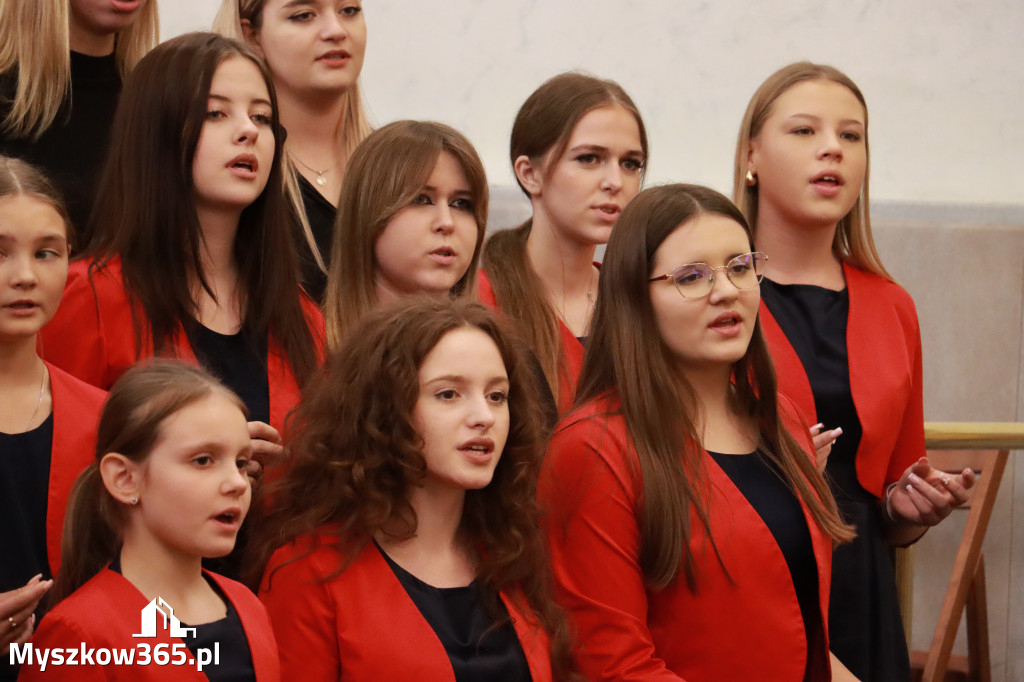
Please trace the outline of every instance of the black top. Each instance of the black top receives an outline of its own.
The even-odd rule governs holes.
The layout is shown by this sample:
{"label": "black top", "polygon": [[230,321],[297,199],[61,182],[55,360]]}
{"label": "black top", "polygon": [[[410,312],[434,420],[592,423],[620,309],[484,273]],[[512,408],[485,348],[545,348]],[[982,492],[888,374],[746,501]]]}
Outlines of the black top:
{"label": "black top", "polygon": [[402,568],[377,546],[382,555],[444,647],[449,657],[457,682],[490,682],[497,679],[506,682],[528,682],[532,679],[525,656],[512,623],[508,619],[498,628],[488,631],[494,622],[484,608],[476,580],[466,587],[444,588],[434,587],[420,580]]}
{"label": "black top", "polygon": [[[209,623],[191,626],[181,621],[181,626],[195,628],[195,635],[182,638],[194,661],[200,661],[199,649],[209,650],[202,660],[211,662],[204,665],[202,671],[210,682],[255,682],[256,678],[249,643],[240,619],[231,602],[213,579],[204,573],[204,578],[226,606],[226,613],[223,618]],[[109,565],[109,569],[122,575],[119,557]]]}
{"label": "black top", "polygon": [[827,657],[820,613],[818,570],[807,522],[798,498],[786,483],[781,471],[761,451],[743,455],[732,455],[709,452],[712,457],[728,476],[762,519],[782,552],[788,567],[803,619],[808,648],[808,656],[805,666],[805,681],[820,679],[821,664]]}
{"label": "black top", "polygon": [[[41,425],[30,431],[17,434],[0,433],[0,534],[0,593],[24,586],[35,575],[41,573],[44,580],[51,578],[46,543],[46,517],[53,430],[52,412]],[[14,681],[17,677],[19,667],[10,665],[8,656],[0,657],[0,682]],[[7,626],[6,620],[0,627]]]}
{"label": "black top", "polygon": [[842,427],[843,433],[833,445],[826,467],[826,477],[845,521],[856,526],[858,535],[854,541],[840,546],[834,551],[829,616],[830,650],[863,682],[909,680],[909,658],[899,609],[892,550],[883,538],[881,512],[878,500],[861,486],[856,474],[855,461],[862,431],[850,387],[846,335],[849,310],[848,290],[836,291],[812,285],[780,285],[765,278],[761,287],[762,298],[801,360],[811,386],[818,420],[828,429]]}
{"label": "black top", "polygon": [[[0,131],[0,153],[20,158],[40,167],[61,193],[66,201],[72,223],[78,235],[76,251],[83,252],[91,236],[86,231],[96,185],[107,150],[111,126],[122,85],[114,55],[96,57],[70,52],[71,84],[70,100],[66,102],[51,125],[38,140],[12,139]],[[1,114],[5,116],[16,88],[16,71],[0,77]]]}
{"label": "black top", "polygon": [[242,331],[231,335],[220,334],[200,324],[190,324],[186,334],[199,362],[239,396],[248,408],[250,421],[261,421],[269,424],[269,383],[267,375],[267,342],[266,338],[250,341]]}
{"label": "black top", "polygon": [[[298,179],[306,215],[315,241],[326,266],[329,266],[332,249],[334,223],[337,210],[300,172]],[[319,305],[323,305],[327,281],[327,275],[319,269],[304,234],[300,234],[297,243],[300,261],[302,286],[311,299]]]}
{"label": "black top", "polygon": [[41,425],[30,431],[17,434],[0,433],[0,539],[0,593],[23,586],[35,574],[42,573],[45,580],[50,577],[46,540],[46,517],[53,430],[52,412]]}

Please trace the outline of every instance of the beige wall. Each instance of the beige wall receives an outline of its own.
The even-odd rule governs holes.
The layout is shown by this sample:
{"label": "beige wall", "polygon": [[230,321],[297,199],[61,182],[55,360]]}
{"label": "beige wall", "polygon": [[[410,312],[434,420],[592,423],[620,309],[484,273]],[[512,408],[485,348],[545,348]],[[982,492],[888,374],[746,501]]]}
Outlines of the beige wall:
{"label": "beige wall", "polygon": [[[1022,397],[1022,328],[1024,324],[1024,209],[990,207],[884,206],[875,211],[876,239],[884,262],[897,280],[910,292],[916,303],[921,324],[924,360],[925,419],[936,421],[1020,421],[1024,416]],[[994,681],[1024,680],[1024,568],[1024,503],[1024,461],[1014,452],[1005,474],[985,542],[990,642]],[[929,647],[966,515],[956,514],[929,533],[914,549],[915,584],[912,639],[915,650]],[[967,653],[963,626],[954,653]]]}

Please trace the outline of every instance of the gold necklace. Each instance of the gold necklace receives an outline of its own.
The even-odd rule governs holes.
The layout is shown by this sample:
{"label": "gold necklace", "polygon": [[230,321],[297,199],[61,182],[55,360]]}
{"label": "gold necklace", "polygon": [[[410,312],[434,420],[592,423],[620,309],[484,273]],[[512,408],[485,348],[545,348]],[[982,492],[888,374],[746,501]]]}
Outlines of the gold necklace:
{"label": "gold necklace", "polygon": [[28,431],[32,424],[40,408],[44,393],[45,383],[47,375],[47,369],[45,364],[43,364],[43,370],[40,383],[40,388],[36,406],[24,430],[24,431]]}

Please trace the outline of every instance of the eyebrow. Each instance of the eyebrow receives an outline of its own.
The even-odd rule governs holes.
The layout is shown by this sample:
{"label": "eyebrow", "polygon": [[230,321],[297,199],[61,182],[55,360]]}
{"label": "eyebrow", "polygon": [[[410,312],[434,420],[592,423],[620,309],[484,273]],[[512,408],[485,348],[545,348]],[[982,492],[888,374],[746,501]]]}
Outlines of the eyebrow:
{"label": "eyebrow", "polygon": [[[423,384],[427,385],[440,382],[451,383],[464,383],[467,381],[466,377],[459,375],[444,375],[429,379]],[[488,379],[485,383],[489,384],[501,382],[507,383],[509,380],[507,375],[498,375]]]}
{"label": "eyebrow", "polygon": [[[43,243],[45,244],[57,242],[66,242],[66,236],[54,233],[56,234],[47,235],[36,240],[36,243]],[[0,233],[0,240],[5,242],[14,241],[14,237],[8,234]]]}
{"label": "eyebrow", "polygon": [[[803,118],[818,122],[820,122],[821,118],[812,114],[798,113],[799,114],[794,114],[788,117],[788,119],[792,119]],[[839,124],[853,124],[863,126],[864,122],[858,119],[842,119]]]}
{"label": "eyebrow", "polygon": [[281,7],[285,10],[301,6],[313,6],[318,3],[313,0],[290,0]]}
{"label": "eyebrow", "polygon": [[[208,96],[209,99],[230,103],[233,101],[231,98],[211,92]],[[256,98],[250,101],[250,104],[264,104],[272,108],[272,104],[269,100],[262,98]]]}
{"label": "eyebrow", "polygon": [[[610,150],[606,147],[599,145],[585,143],[568,149],[567,152],[572,153],[582,151],[587,151],[607,153]],[[625,156],[635,156],[643,158],[644,155],[642,150],[630,150],[625,153]]]}
{"label": "eyebrow", "polygon": [[[473,192],[469,189],[458,189],[453,192],[453,195],[458,196],[463,196],[472,197]],[[423,190],[429,190],[427,191],[437,192],[438,188],[432,185],[427,184],[423,186]]]}

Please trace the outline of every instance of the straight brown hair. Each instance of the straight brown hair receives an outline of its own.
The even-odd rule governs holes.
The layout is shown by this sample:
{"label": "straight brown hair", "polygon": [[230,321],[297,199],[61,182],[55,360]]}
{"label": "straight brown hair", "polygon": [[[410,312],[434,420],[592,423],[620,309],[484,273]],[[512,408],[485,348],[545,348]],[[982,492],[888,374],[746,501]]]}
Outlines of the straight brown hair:
{"label": "straight brown hair", "polygon": [[212,77],[221,63],[232,56],[248,59],[259,68],[270,94],[275,153],[267,185],[257,199],[242,211],[233,249],[239,270],[243,336],[252,342],[274,335],[301,386],[316,366],[315,341],[302,309],[299,268],[288,210],[282,188],[282,147],[285,135],[279,120],[276,96],[269,71],[261,59],[243,44],[212,33],[188,33],[161,44],[140,61],[123,90],[112,129],[111,145],[90,220],[94,237],[92,271],[120,256],[123,282],[130,299],[142,308],[144,320],[132,309],[137,354],[150,343],[159,355],[180,327],[194,327],[197,308],[191,289],[192,277],[212,296],[201,261],[202,233],[196,209],[192,164],[205,118]]}
{"label": "straight brown hair", "polygon": [[478,232],[473,255],[467,270],[449,291],[455,297],[475,291],[476,269],[486,228],[489,191],[483,164],[470,142],[454,128],[438,122],[405,120],[393,122],[371,133],[352,153],[343,183],[335,225],[332,252],[324,310],[329,348],[337,347],[350,329],[377,306],[375,242],[398,212],[410,205],[427,181],[441,153],[446,151],[457,160],[468,180]]}
{"label": "straight brown hair", "polygon": [[[643,489],[643,503],[640,513],[640,566],[652,589],[663,589],[675,580],[682,569],[689,588],[697,589],[698,573],[691,545],[691,523],[695,517],[713,543],[707,511],[708,481],[694,410],[699,401],[691,385],[676,370],[672,353],[661,338],[650,298],[648,282],[657,248],[675,229],[705,213],[727,217],[745,228],[753,250],[753,241],[743,216],[727,198],[713,190],[696,185],[674,184],[644,190],[625,208],[614,229],[604,259],[593,328],[579,384],[576,407],[592,401],[613,390],[617,391],[630,441],[636,452]],[[841,521],[835,502],[813,459],[788,432],[780,419],[776,377],[759,320],[745,355],[733,365],[735,412],[755,419],[759,429],[759,449],[779,468],[786,482],[807,507],[822,532],[836,543],[853,538],[853,531]]]}
{"label": "straight brown hair", "polygon": [[[529,261],[525,246],[532,228],[532,218],[518,227],[496,232],[489,237],[483,253],[482,267],[492,287],[497,304],[503,313],[516,320],[538,360],[557,404],[560,400],[560,379],[568,373],[561,337],[558,314],[550,304],[544,287]],[[633,101],[617,82],[571,71],[551,78],[534,91],[520,108],[513,125],[510,144],[510,159],[513,165],[521,155],[539,164],[546,155],[552,164],[562,156],[577,124],[589,111],[606,106],[619,106],[631,113],[637,122],[645,162],[649,154],[646,130],[640,113]],[[520,182],[521,190],[530,195]]]}

